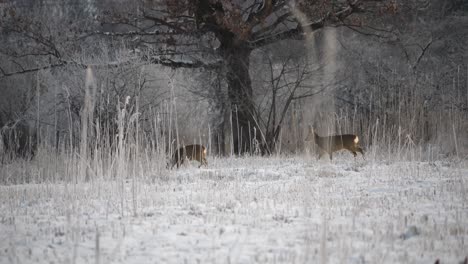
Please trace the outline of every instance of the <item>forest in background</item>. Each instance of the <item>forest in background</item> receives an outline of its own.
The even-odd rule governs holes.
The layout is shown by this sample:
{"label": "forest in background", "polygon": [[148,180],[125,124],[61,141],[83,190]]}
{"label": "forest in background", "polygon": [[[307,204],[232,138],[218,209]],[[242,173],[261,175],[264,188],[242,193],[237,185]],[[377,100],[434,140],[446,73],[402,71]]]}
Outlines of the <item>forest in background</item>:
{"label": "forest in background", "polygon": [[[0,263],[432,263],[467,263],[468,220],[468,0],[57,0],[0,0]],[[316,155],[328,140],[308,134],[310,124],[319,135],[352,133],[358,135],[360,147],[354,135],[335,137],[348,143],[347,149],[331,155]],[[171,169],[183,157],[176,154],[181,145],[203,144],[209,153]]]}
{"label": "forest in background", "polygon": [[[109,158],[109,167],[117,158],[128,159],[139,155],[167,157],[180,145],[196,143],[207,145],[210,155],[301,153],[306,150],[304,140],[308,125],[313,125],[322,135],[349,133],[358,134],[364,147],[380,155],[399,155],[406,150],[438,157],[454,156],[466,158],[468,146],[468,7],[466,1],[309,1],[187,1],[179,0],[143,1],[18,1],[0,1],[0,126],[4,137],[12,126],[29,135],[27,144],[18,139],[14,148],[36,148],[40,151],[69,155],[80,154],[77,163],[89,156],[90,160],[80,165],[83,172],[96,156]],[[5,141],[1,144],[4,151],[7,147]]]}

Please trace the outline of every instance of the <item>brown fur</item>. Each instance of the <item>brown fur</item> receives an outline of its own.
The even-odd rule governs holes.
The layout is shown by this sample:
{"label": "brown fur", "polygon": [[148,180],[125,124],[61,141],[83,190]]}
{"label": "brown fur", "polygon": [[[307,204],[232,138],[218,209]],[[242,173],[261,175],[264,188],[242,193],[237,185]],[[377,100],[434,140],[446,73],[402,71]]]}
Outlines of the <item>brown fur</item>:
{"label": "brown fur", "polygon": [[177,163],[177,168],[182,164],[187,157],[190,160],[196,160],[200,162],[200,167],[203,165],[208,166],[208,164],[206,158],[206,149],[203,145],[193,144],[195,145],[190,145],[184,146],[175,151],[172,158],[171,163],[171,170]]}
{"label": "brown fur", "polygon": [[331,161],[332,159],[332,153],[340,150],[345,149],[349,151],[356,157],[358,152],[362,154],[364,159],[364,153],[363,149],[359,145],[359,141],[355,143],[357,136],[352,134],[339,135],[329,136],[324,136],[322,137],[317,135],[313,129],[309,125],[309,132],[307,137],[306,137],[305,141],[310,141],[314,140],[315,144],[317,144],[320,153],[318,159],[324,154],[328,153]]}

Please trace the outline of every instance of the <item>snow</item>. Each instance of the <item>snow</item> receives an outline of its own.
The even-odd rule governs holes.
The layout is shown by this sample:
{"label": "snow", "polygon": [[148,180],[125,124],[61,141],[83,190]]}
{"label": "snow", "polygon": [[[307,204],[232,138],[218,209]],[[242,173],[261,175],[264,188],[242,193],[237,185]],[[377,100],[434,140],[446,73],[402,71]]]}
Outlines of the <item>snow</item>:
{"label": "snow", "polygon": [[209,167],[198,169],[195,163],[174,171],[149,172],[154,181],[137,179],[134,183],[129,178],[124,184],[124,192],[119,181],[98,181],[77,184],[49,183],[8,186],[0,186],[0,263],[293,263],[432,263],[438,258],[444,263],[458,263],[468,254],[468,165],[466,161],[445,161],[423,162],[354,159],[347,152],[336,156],[332,162],[326,159],[317,161],[315,157],[257,157],[209,159]]}

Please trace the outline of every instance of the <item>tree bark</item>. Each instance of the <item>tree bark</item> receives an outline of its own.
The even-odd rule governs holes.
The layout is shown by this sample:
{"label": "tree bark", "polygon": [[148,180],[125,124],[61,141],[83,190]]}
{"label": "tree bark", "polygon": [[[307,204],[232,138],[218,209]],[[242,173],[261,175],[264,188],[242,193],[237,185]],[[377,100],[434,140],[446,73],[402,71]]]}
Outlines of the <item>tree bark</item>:
{"label": "tree bark", "polygon": [[[222,52],[226,68],[226,76],[228,87],[228,95],[231,106],[233,142],[233,150],[235,154],[250,153],[254,151],[253,146],[254,136],[260,143],[260,132],[254,118],[254,114],[255,110],[253,102],[253,94],[249,69],[251,49],[242,45],[227,45],[223,47]],[[233,42],[227,41],[223,43],[231,43]]]}
{"label": "tree bark", "polygon": [[225,137],[227,129],[226,124],[229,119],[227,114],[228,110],[226,106],[226,101],[218,97],[217,98],[217,103],[219,107],[216,111],[217,112],[215,118],[213,118],[211,122],[213,129],[212,128],[211,138],[212,142],[211,147],[211,153],[217,155],[224,156],[226,155],[225,142]]}

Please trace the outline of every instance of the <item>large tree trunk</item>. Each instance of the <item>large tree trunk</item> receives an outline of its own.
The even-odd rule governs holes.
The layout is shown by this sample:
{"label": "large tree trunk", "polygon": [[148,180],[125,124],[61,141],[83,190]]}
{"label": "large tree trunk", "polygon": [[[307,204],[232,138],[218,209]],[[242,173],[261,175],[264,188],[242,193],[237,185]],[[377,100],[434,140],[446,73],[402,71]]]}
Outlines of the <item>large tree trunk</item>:
{"label": "large tree trunk", "polygon": [[253,102],[253,95],[251,83],[251,79],[249,73],[249,59],[251,52],[250,48],[245,48],[241,46],[230,46],[223,49],[223,55],[226,66],[226,75],[228,87],[228,95],[231,106],[232,122],[233,144],[233,150],[235,154],[240,154],[254,151],[253,146],[255,136],[259,143],[260,141],[260,132],[255,121],[254,116],[255,110]]}
{"label": "large tree trunk", "polygon": [[215,110],[216,114],[211,122],[212,126],[211,137],[212,141],[211,148],[211,153],[217,155],[224,156],[226,155],[225,142],[225,137],[227,129],[226,124],[229,119],[227,115],[228,108],[227,110],[225,99],[224,101],[223,98],[217,97],[218,102],[217,103],[219,107]]}

